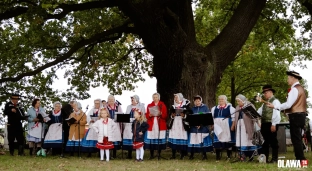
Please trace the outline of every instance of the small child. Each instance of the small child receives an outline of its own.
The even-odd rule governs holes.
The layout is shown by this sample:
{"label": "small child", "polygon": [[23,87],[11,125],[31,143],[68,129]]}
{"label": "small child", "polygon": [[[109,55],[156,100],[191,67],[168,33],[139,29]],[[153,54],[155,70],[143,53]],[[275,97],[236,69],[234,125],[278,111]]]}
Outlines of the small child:
{"label": "small child", "polygon": [[116,129],[115,126],[115,125],[113,120],[109,118],[109,114],[107,110],[107,109],[104,108],[100,110],[100,119],[95,122],[92,126],[94,130],[98,133],[98,142],[96,145],[96,147],[100,149],[100,160],[103,161],[104,159],[104,152],[105,150],[106,157],[106,161],[108,162],[110,157],[109,152],[109,150],[114,148],[114,146],[112,142],[115,141],[115,138],[113,134],[114,129]]}
{"label": "small child", "polygon": [[146,132],[149,126],[146,121],[145,115],[141,113],[137,108],[134,112],[134,117],[135,119],[132,124],[133,142],[133,148],[136,149],[136,162],[141,162],[143,161],[144,151],[143,147],[144,143],[144,135]]}

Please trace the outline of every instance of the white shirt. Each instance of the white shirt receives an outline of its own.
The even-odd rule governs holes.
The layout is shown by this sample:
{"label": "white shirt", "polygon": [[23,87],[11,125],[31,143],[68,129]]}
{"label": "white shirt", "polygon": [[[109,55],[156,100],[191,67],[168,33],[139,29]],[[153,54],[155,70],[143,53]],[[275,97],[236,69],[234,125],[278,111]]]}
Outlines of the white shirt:
{"label": "white shirt", "polygon": [[[280,111],[279,111],[275,109],[273,109],[273,112],[271,122],[272,122],[272,126],[276,126],[276,124],[279,124],[281,120]],[[276,99],[271,103],[275,106],[279,106],[281,105],[278,99]],[[262,104],[262,105],[258,110],[257,112],[262,116],[263,106],[265,104]]]}
{"label": "white shirt", "polygon": [[310,119],[309,122],[310,128],[311,133],[312,131],[312,119]]}
{"label": "white shirt", "polygon": [[274,107],[275,109],[279,109],[280,111],[283,110],[291,108],[293,104],[294,104],[298,97],[298,95],[299,93],[297,88],[293,88],[296,86],[295,85],[299,84],[299,82],[294,83],[291,87],[291,89],[289,93],[288,94],[287,101],[285,103],[281,104],[280,105],[275,107],[275,104]]}

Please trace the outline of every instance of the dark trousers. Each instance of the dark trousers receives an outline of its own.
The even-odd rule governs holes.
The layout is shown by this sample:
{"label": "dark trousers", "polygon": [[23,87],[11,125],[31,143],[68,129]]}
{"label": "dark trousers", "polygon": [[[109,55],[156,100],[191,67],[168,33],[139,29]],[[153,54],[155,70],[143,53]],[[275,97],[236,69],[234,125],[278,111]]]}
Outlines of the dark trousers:
{"label": "dark trousers", "polygon": [[303,148],[302,135],[302,131],[304,127],[305,123],[306,115],[305,113],[294,113],[296,114],[291,114],[287,115],[289,116],[290,129],[291,139],[294,149],[296,160],[306,160],[305,156],[304,155]]}
{"label": "dark trousers", "polygon": [[275,132],[271,132],[271,128],[272,124],[271,122],[264,122],[266,123],[261,123],[261,133],[265,141],[264,142],[262,145],[262,150],[261,148],[262,153],[266,156],[266,159],[268,162],[269,152],[270,145],[272,149],[272,160],[278,161],[278,148],[279,148],[278,144],[277,135],[278,128],[276,125],[276,130]]}
{"label": "dark trousers", "polygon": [[14,152],[14,143],[15,139],[16,139],[19,146],[19,154],[20,156],[23,152],[24,144],[24,140],[23,129],[21,123],[20,125],[16,125],[10,124],[12,125],[8,125],[7,128],[8,135],[9,149],[10,153],[13,154]]}

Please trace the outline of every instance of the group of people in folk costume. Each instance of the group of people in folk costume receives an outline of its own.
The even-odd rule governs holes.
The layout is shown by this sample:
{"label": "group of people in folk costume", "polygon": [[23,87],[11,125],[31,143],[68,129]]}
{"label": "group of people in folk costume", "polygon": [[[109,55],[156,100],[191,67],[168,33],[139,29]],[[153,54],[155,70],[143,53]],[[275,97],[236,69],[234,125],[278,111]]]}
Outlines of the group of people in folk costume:
{"label": "group of people in folk costume", "polygon": [[[262,120],[253,119],[249,114],[244,113],[242,109],[248,106],[256,107],[241,94],[235,97],[237,104],[236,109],[227,101],[227,97],[223,95],[218,96],[218,104],[210,110],[207,105],[203,103],[202,97],[198,95],[193,98],[194,106],[190,107],[191,101],[184,98],[181,93],[174,94],[174,101],[172,106],[168,109],[160,99],[160,94],[156,93],[152,95],[153,101],[146,108],[137,95],[131,96],[131,103],[126,109],[125,113],[130,114],[130,123],[119,123],[114,120],[117,113],[123,113],[120,104],[112,94],[108,96],[107,102],[95,98],[93,107],[86,115],[82,110],[80,103],[76,101],[72,101],[64,107],[58,102],[53,103],[54,109],[50,115],[46,114],[45,110],[41,107],[39,98],[34,100],[25,117],[22,109],[18,105],[19,95],[15,94],[11,95],[11,101],[6,104],[4,112],[8,117],[8,136],[11,156],[14,152],[13,142],[16,137],[19,144],[19,155],[23,155],[21,128],[21,120],[28,120],[27,142],[29,142],[30,154],[42,147],[46,149],[52,148],[54,153],[63,148],[72,154],[77,151],[80,144],[82,152],[87,152],[89,157],[93,153],[99,151],[101,160],[106,156],[106,162],[111,158],[116,158],[116,150],[122,149],[128,151],[128,159],[132,159],[132,150],[136,149],[136,161],[143,161],[144,149],[150,149],[150,160],[155,157],[154,150],[160,156],[161,151],[170,146],[172,153],[171,159],[175,159],[178,150],[182,159],[190,152],[189,159],[194,159],[194,153],[202,153],[202,159],[207,159],[207,152],[216,151],[216,161],[221,160],[221,151],[227,150],[227,159],[232,158],[232,148],[236,146],[239,152],[238,160],[252,160],[256,151],[266,156],[266,162],[269,162],[269,147],[272,146],[272,162],[276,162],[278,157],[277,124],[281,121],[280,110],[288,109],[291,137],[294,147],[296,159],[304,160],[300,129],[303,128],[306,115],[306,96],[302,87],[299,83],[301,77],[298,72],[288,71],[288,83],[291,87],[287,101],[282,104],[274,97],[275,90],[269,85],[264,86],[262,94],[267,101],[258,110]],[[207,125],[189,126],[189,115],[207,114],[211,112],[215,125]],[[265,143],[255,143],[255,135],[259,135],[260,129]],[[44,130],[45,124],[50,125],[46,134]],[[89,130],[85,133],[85,124],[89,125]],[[67,122],[71,118],[75,118],[75,122]],[[114,153],[110,158],[109,150]],[[156,115],[154,107],[158,108]],[[259,96],[258,101],[263,101]],[[44,144],[41,143],[44,136]]]}

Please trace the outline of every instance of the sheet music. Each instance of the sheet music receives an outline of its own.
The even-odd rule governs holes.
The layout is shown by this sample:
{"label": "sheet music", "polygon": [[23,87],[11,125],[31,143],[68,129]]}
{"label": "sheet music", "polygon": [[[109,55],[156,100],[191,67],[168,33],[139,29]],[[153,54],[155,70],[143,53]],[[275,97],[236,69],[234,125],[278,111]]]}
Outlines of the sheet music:
{"label": "sheet music", "polygon": [[175,109],[176,116],[180,116],[181,114],[181,112],[182,114],[184,110],[180,108],[181,109]]}
{"label": "sheet music", "polygon": [[149,111],[151,115],[155,116],[159,116],[160,114],[160,110],[158,106],[152,106],[154,107],[149,107]]}

